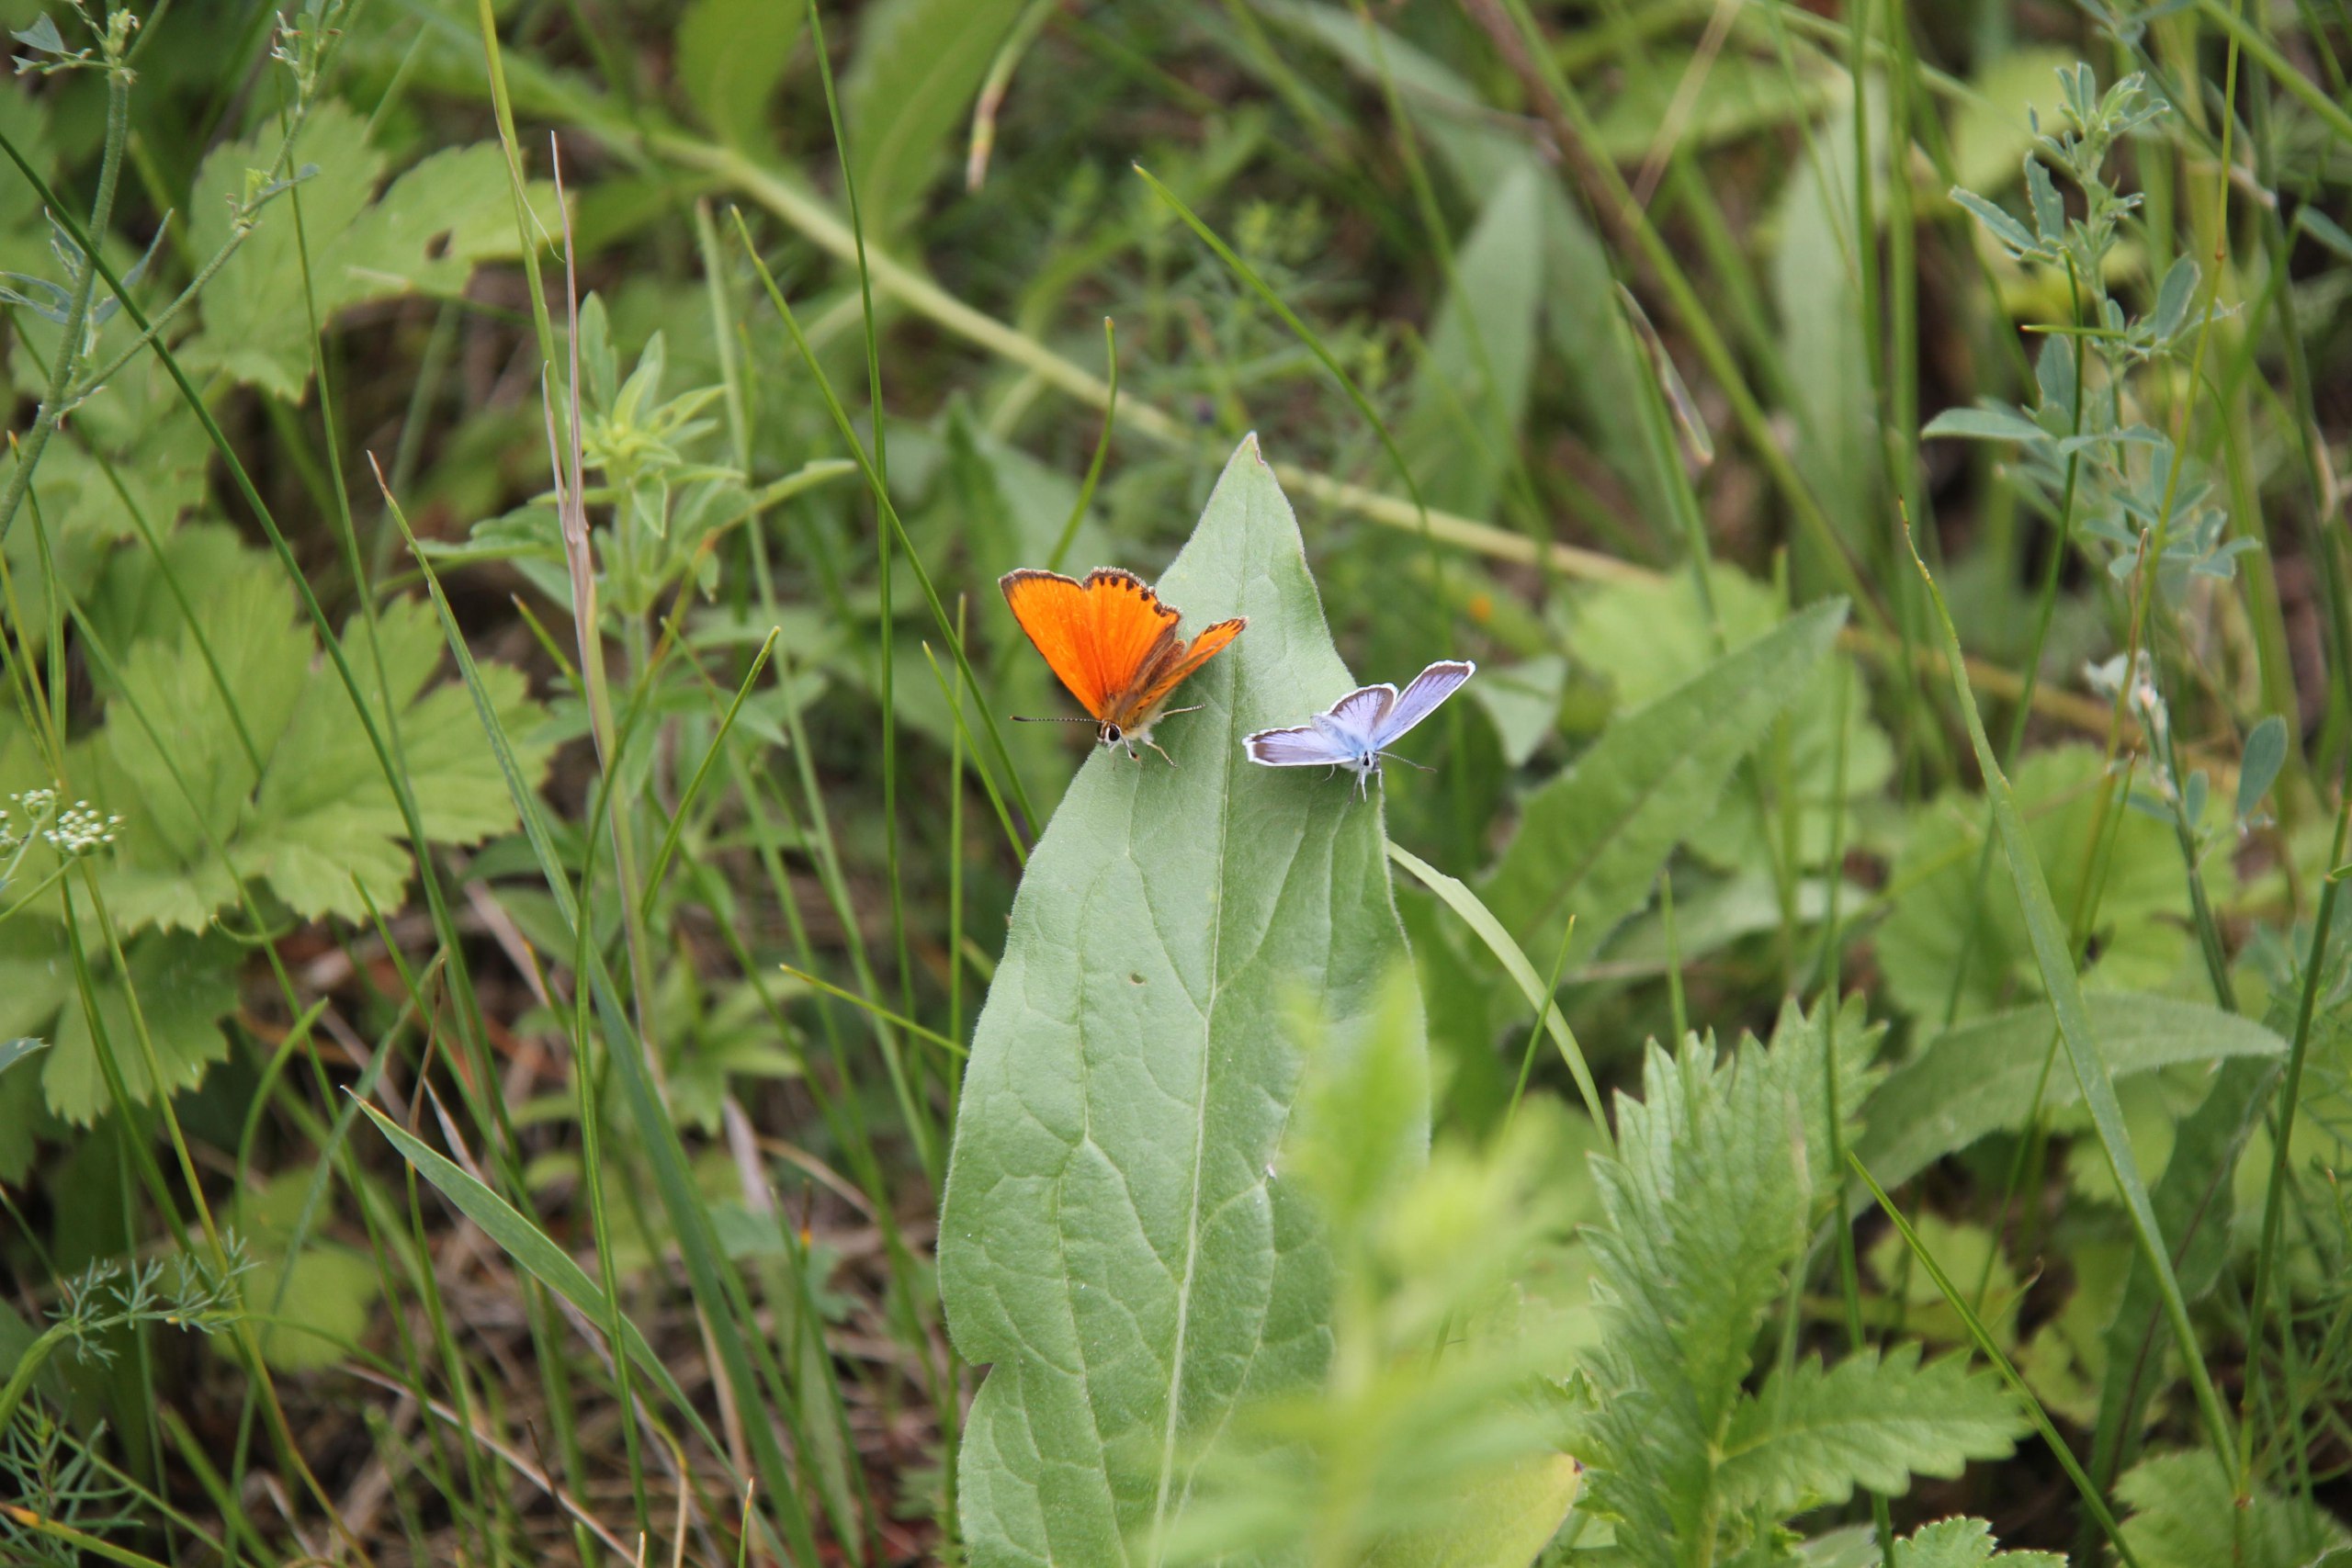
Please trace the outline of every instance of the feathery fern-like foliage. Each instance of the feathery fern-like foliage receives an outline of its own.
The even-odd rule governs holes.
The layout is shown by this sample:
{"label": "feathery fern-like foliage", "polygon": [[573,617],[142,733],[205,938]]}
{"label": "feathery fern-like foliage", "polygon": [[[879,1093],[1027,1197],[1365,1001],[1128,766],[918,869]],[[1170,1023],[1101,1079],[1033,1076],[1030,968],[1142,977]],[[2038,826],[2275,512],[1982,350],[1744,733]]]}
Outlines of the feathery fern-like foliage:
{"label": "feathery fern-like foliage", "polygon": [[[1922,1365],[1916,1349],[1789,1366],[1747,1393],[1757,1336],[1839,1194],[1832,1156],[1852,1134],[1853,1113],[1876,1075],[1871,1064],[1880,1035],[1856,1003],[1808,1013],[1786,1003],[1769,1047],[1750,1038],[1720,1063],[1712,1042],[1691,1037],[1674,1056],[1654,1044],[1645,1066],[1642,1100],[1619,1100],[1620,1151],[1594,1162],[1603,1216],[1592,1237],[1607,1338],[1586,1371],[1592,1400],[1577,1448],[1591,1472],[1586,1506],[1615,1522],[1620,1547],[1645,1566],[1682,1568],[1741,1550],[1775,1554],[1770,1521],[1849,1496],[1856,1486],[1897,1493],[1912,1473],[1954,1474],[1970,1459],[2007,1453],[2021,1423],[1998,1384],[1950,1359]],[[1833,1066],[1838,1138],[1831,1138]]]}

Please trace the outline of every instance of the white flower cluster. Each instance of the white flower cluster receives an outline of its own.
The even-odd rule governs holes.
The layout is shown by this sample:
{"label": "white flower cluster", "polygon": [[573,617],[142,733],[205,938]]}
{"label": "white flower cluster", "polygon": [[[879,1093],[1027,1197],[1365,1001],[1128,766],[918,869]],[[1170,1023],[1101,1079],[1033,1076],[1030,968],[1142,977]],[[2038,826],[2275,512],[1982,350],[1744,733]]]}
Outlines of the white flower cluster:
{"label": "white flower cluster", "polygon": [[40,788],[15,793],[7,798],[26,818],[20,829],[9,808],[0,807],[0,854],[39,839],[62,857],[72,858],[90,853],[115,840],[115,830],[123,821],[119,815],[102,814],[83,799],[61,808],[59,793],[53,788]]}

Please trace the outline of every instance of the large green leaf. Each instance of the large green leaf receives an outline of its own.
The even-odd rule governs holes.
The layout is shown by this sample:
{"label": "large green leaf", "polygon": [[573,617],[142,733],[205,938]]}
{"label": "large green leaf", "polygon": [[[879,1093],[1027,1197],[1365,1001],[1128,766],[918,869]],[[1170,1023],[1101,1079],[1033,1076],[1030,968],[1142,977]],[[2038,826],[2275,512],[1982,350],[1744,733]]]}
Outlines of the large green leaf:
{"label": "large green leaf", "polygon": [[[2036,1005],[1990,1017],[1945,1032],[1888,1077],[1866,1108],[1867,1129],[1856,1151],[1883,1187],[1905,1181],[1934,1160],[1996,1130],[2021,1124],[2028,1116],[2057,1039],[2055,1017],[2047,1005]],[[2282,1055],[2287,1045],[2274,1032],[2255,1021],[2207,1006],[2142,994],[2092,993],[2085,999],[2109,1073],[2116,1077],[2182,1063]],[[2079,1102],[2081,1089],[2071,1073],[2052,1068],[2042,1087],[2042,1105],[2052,1110]]]}
{"label": "large green leaf", "polygon": [[[153,1079],[134,1020],[132,995],[169,1090],[192,1087],[230,1048],[219,1022],[235,1005],[235,946],[221,937],[150,932],[127,944],[128,976],[115,969],[101,948],[90,953],[97,1019],[129,1094],[141,1103],[153,1097]],[[54,1046],[36,1058],[48,1107],[56,1116],[85,1125],[114,1104],[99,1056],[98,1036],[82,998],[61,923],[28,913],[0,927],[0,1034],[53,1032]],[[20,1082],[1,1102],[0,1167],[20,1163],[36,1119],[29,1094]],[[10,1077],[30,1080],[31,1068]]]}
{"label": "large green leaf", "polygon": [[1553,952],[1567,917],[1577,917],[1571,961],[1590,954],[1621,922],[1645,906],[1657,873],[1676,846],[1707,820],[1728,776],[1775,716],[1800,694],[1846,615],[1840,600],[1814,606],[1708,667],[1646,705],[1618,719],[1573,767],[1529,799],[1518,834],[1482,890],[1487,903],[1526,948]]}
{"label": "large green leaf", "polygon": [[[1914,1015],[1939,1024],[1956,994],[1956,1018],[1966,1019],[2040,995],[2044,988],[2017,894],[2003,876],[1976,879],[1985,825],[1982,797],[1953,790],[1916,814],[1892,874],[1891,912],[1878,931],[1875,951],[1890,998]],[[2105,827],[2114,835],[2100,885],[2086,982],[2097,987],[2154,990],[2183,976],[2188,902],[2172,836],[2165,825],[2136,811]],[[2064,919],[2084,899],[2105,761],[2091,746],[2067,745],[2039,751],[2018,762],[2013,783],[2027,832]]]}
{"label": "large green leaf", "polygon": [[[1290,507],[1252,438],[1231,458],[1193,536],[1159,585],[1193,628],[1227,615],[1247,615],[1250,629],[1184,687],[1180,700],[1203,705],[1159,731],[1177,766],[1099,750],[1085,763],[1029,861],[1002,958],[976,1032],[944,1197],[939,1263],[949,1325],[964,1355],[992,1367],[971,1410],[963,1444],[962,1513],[974,1563],[1122,1562],[1131,1541],[1156,1542],[1185,1506],[1193,1470],[1238,1401],[1311,1383],[1328,1357],[1329,1254],[1300,1197],[1275,1165],[1300,1069],[1284,1011],[1303,996],[1319,1005],[1335,1043],[1353,1041],[1373,1018],[1382,976],[1406,957],[1385,870],[1379,796],[1359,801],[1345,779],[1250,766],[1238,743],[1247,730],[1299,720],[1354,684],[1332,649]],[[1416,1003],[1412,1046],[1425,1039]]]}
{"label": "large green leaf", "polygon": [[974,100],[998,49],[1022,9],[1022,0],[882,0],[862,13],[857,51],[842,85],[850,154],[869,238],[885,238],[906,218],[937,170],[955,133],[967,124]]}
{"label": "large green leaf", "polygon": [[[179,351],[188,369],[219,369],[288,400],[299,397],[310,378],[311,306],[321,326],[344,307],[413,292],[454,296],[479,262],[518,254],[512,187],[503,156],[494,142],[437,152],[401,175],[375,197],[386,164],[360,114],[331,97],[311,113],[298,137],[287,175],[311,172],[261,209],[257,227],[207,285],[201,297],[204,329]],[[207,158],[196,179],[189,233],[196,254],[209,255],[228,241],[251,173],[273,167],[284,141],[274,122],[250,140],[225,144]],[[558,231],[551,185],[534,181],[529,197],[545,232]]]}
{"label": "large green leaf", "polygon": [[[294,621],[292,601],[275,565],[250,553],[194,610],[220,673],[217,680],[189,630],[141,642],[119,665],[119,687],[109,694],[93,793],[107,807],[128,803],[116,858],[104,875],[115,917],[132,928],[154,923],[198,931],[236,897],[238,879],[260,879],[297,914],[364,919],[369,900],[387,911],[399,904],[411,869],[404,821],[341,682],[317,661],[314,636]],[[426,831],[439,841],[469,843],[513,825],[514,811],[462,686],[433,683],[443,649],[428,606],[404,600],[380,611],[374,637],[355,616],[343,637],[379,727],[392,734]],[[530,733],[538,716],[518,671],[488,665],[482,676],[509,730],[522,735],[526,767],[542,768],[551,747]]]}
{"label": "large green leaf", "polygon": [[2133,1510],[2123,1525],[2123,1538],[2144,1568],[2203,1568],[2211,1564],[2233,1564],[2245,1568],[2302,1568],[2324,1551],[2352,1545],[2352,1533],[2321,1509],[2257,1486],[2245,1497],[2209,1451],[2174,1452],[2148,1460],[2120,1480],[2116,1495]]}
{"label": "large green leaf", "polygon": [[1444,289],[1403,433],[1403,441],[1429,502],[1476,516],[1489,512],[1512,461],[1527,401],[1537,339],[1537,313],[1542,295],[1542,170],[1531,161],[1513,168],[1486,198],[1479,219],[1459,249],[1452,286]]}
{"label": "large green leaf", "polygon": [[[1770,264],[1770,280],[1798,424],[1795,462],[1810,487],[1859,546],[1885,522],[1876,500],[1883,427],[1875,413],[1860,285],[1853,112],[1842,108],[1818,128],[1782,190],[1775,217],[1780,241]],[[1882,147],[1885,137],[1874,125],[1871,146]]]}
{"label": "large green leaf", "polygon": [[769,107],[807,21],[803,8],[786,0],[695,0],[678,22],[673,71],[675,81],[707,127],[730,145],[762,151],[768,141]]}
{"label": "large green leaf", "polygon": [[[1568,633],[1569,649],[1580,664],[1607,677],[1621,706],[1639,706],[1696,675],[1718,655],[1715,625],[1720,622],[1724,644],[1736,646],[1765,634],[1787,617],[1784,593],[1729,565],[1709,570],[1707,597],[1702,601],[1695,572],[1684,571],[1659,580],[1601,584],[1580,595]],[[1849,817],[1856,802],[1878,797],[1894,771],[1894,748],[1870,716],[1870,696],[1852,655],[1838,651],[1812,670],[1775,732],[1775,757],[1785,744],[1785,763],[1772,763],[1773,789],[1789,788],[1797,796],[1797,859],[1808,868],[1824,863],[1833,841],[1852,845],[1860,827],[1850,821],[1840,833],[1832,812],[1838,772],[1839,682],[1843,682],[1845,795]],[[1692,852],[1715,864],[1770,877],[1787,843],[1778,799],[1767,821],[1757,791],[1727,792],[1715,816],[1692,833]]]}

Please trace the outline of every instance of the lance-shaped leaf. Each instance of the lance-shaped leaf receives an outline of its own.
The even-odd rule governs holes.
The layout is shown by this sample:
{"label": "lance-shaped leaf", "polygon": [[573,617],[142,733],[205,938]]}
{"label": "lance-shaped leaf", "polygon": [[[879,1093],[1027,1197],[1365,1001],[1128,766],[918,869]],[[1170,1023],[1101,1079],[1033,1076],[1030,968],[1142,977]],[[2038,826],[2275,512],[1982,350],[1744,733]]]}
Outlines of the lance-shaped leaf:
{"label": "lance-shaped leaf", "polygon": [[1328,1358],[1329,1255],[1300,1194],[1280,1179],[1277,1156],[1299,1073],[1284,1015],[1302,994],[1317,1003],[1342,1050],[1372,1021],[1383,974],[1406,956],[1386,877],[1378,796],[1359,802],[1348,779],[1250,765],[1238,742],[1248,730],[1299,721],[1354,685],[1332,647],[1289,505],[1252,439],[1230,460],[1193,538],[1159,586],[1192,631],[1227,615],[1247,615],[1249,629],[1177,694],[1201,710],[1167,720],[1157,732],[1178,765],[1100,750],[1085,763],[1028,863],[1003,956],[976,1030],[944,1199],[939,1261],[949,1325],[963,1354],[991,1368],[969,1415],[962,1448],[962,1519],[975,1564],[1151,1561],[1187,1499],[1193,1472],[1239,1400],[1311,1382]]}
{"label": "lance-shaped leaf", "polygon": [[1619,925],[1646,905],[1659,870],[1676,847],[1708,821],[1733,771],[1775,717],[1802,692],[1844,620],[1846,604],[1834,601],[1813,606],[1703,669],[1688,681],[1621,718],[1569,769],[1528,799],[1518,834],[1481,891],[1497,918],[1532,951],[1550,952],[1570,913],[1576,916],[1571,959],[1586,957]]}

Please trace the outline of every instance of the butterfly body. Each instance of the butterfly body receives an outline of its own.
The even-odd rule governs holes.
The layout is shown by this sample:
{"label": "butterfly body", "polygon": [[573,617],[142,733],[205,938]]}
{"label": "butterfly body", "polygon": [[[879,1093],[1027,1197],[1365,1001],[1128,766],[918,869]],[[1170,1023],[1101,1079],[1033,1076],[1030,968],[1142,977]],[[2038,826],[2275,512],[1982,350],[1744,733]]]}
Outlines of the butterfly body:
{"label": "butterfly body", "polygon": [[1345,770],[1354,777],[1359,796],[1366,795],[1391,748],[1474,674],[1476,664],[1465,660],[1441,660],[1427,666],[1402,692],[1386,682],[1357,688],[1311,717],[1307,725],[1259,731],[1245,737],[1244,747],[1251,761],[1272,767],[1324,766]]}
{"label": "butterfly body", "polygon": [[1179,684],[1236,637],[1247,623],[1238,617],[1213,624],[1189,641],[1175,633],[1182,615],[1134,574],[1115,568],[1097,568],[1081,581],[1053,572],[1024,569],[1004,574],[1000,585],[1018,623],[1063,684],[1088,712],[1101,745],[1122,746],[1139,761],[1138,745],[1168,754],[1150,739],[1158,719],[1189,709],[1167,709],[1166,703]]}

